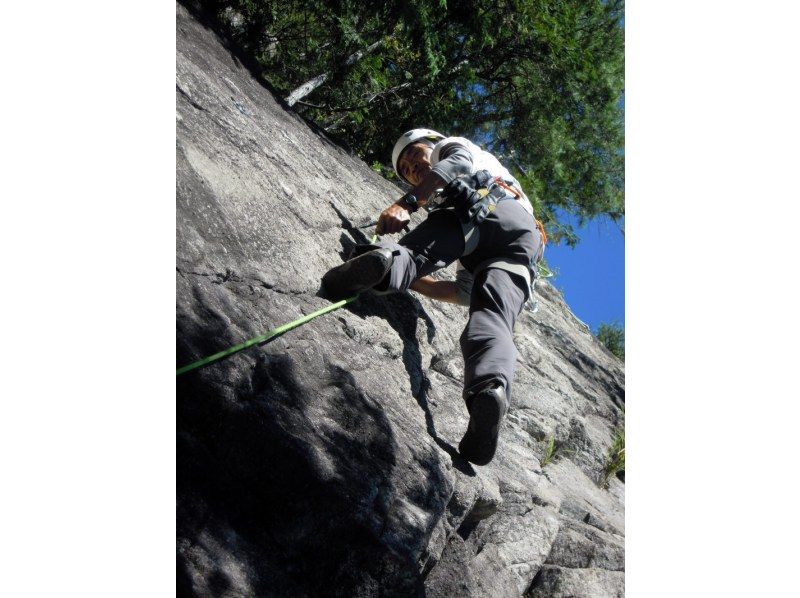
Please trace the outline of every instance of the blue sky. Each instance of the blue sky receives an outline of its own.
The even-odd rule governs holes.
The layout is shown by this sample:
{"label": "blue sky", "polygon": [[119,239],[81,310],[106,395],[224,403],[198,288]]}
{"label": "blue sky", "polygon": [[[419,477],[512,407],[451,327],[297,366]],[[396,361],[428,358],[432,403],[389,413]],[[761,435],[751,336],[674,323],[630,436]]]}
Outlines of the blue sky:
{"label": "blue sky", "polygon": [[[596,218],[582,227],[578,227],[576,220],[562,212],[558,214],[560,221],[572,224],[581,240],[575,249],[564,246],[548,245],[545,254],[548,264],[557,274],[549,281],[561,291],[572,312],[595,332],[599,323],[616,321],[624,326],[624,236],[617,225],[606,217]],[[624,230],[624,217],[621,223]]]}

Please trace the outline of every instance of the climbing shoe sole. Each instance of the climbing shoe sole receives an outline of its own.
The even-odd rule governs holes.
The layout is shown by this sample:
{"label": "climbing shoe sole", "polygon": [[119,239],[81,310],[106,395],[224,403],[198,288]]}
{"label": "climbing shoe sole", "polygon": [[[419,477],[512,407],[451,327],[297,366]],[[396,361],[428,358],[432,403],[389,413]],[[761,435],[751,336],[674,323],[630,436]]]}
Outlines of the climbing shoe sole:
{"label": "climbing shoe sole", "polygon": [[470,412],[470,418],[467,431],[459,444],[459,453],[467,460],[476,465],[487,465],[492,459],[497,449],[500,427],[506,412],[505,399],[496,392],[490,391],[476,395],[472,401]]}
{"label": "climbing shoe sole", "polygon": [[322,284],[327,295],[334,300],[341,300],[378,284],[388,272],[392,264],[393,258],[391,251],[387,249],[376,249],[363,254],[329,270],[322,278]]}

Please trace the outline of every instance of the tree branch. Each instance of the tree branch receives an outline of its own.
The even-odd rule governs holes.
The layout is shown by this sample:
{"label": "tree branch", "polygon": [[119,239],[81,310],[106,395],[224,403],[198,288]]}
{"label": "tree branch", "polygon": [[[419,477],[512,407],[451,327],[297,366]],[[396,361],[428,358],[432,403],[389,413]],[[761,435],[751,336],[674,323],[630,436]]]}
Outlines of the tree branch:
{"label": "tree branch", "polygon": [[[292,91],[285,99],[289,106],[293,106],[297,102],[311,93],[323,84],[330,76],[330,72],[320,74],[304,83]],[[355,63],[366,55],[371,53],[386,42],[392,36],[381,39],[364,49],[356,52],[350,55],[343,64],[344,67],[348,67]]]}

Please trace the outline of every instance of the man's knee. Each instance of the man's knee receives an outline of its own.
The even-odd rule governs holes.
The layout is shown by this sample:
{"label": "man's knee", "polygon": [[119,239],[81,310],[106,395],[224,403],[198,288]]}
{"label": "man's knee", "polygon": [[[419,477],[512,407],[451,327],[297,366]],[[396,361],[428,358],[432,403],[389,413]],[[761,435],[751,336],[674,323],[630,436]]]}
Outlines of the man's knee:
{"label": "man's knee", "polygon": [[372,289],[379,294],[382,294],[407,290],[417,275],[418,268],[416,263],[414,254],[407,248],[399,244],[392,241],[380,241],[377,246],[391,250],[393,255],[393,261],[391,267],[382,281]]}

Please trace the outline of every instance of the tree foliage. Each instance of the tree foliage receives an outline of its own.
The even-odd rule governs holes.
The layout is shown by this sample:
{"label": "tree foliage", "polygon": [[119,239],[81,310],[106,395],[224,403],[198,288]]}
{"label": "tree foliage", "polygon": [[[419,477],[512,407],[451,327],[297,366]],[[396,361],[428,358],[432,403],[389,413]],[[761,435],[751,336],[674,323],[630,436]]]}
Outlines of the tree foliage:
{"label": "tree foliage", "polygon": [[[293,107],[349,144],[366,162],[389,165],[391,148],[398,135],[411,127],[431,127],[449,135],[467,136],[496,154],[519,178],[553,239],[575,244],[574,231],[556,222],[556,207],[579,217],[579,222],[603,213],[618,221],[624,213],[623,115],[624,63],[623,0],[358,0],[310,1],[281,0],[201,0],[235,42],[260,65],[264,79],[286,97],[293,89],[323,73],[326,81]],[[356,53],[377,44],[373,50],[348,61]]]}
{"label": "tree foliage", "polygon": [[601,323],[598,327],[596,336],[600,341],[609,351],[622,360],[625,361],[625,336],[624,327],[618,323]]}

